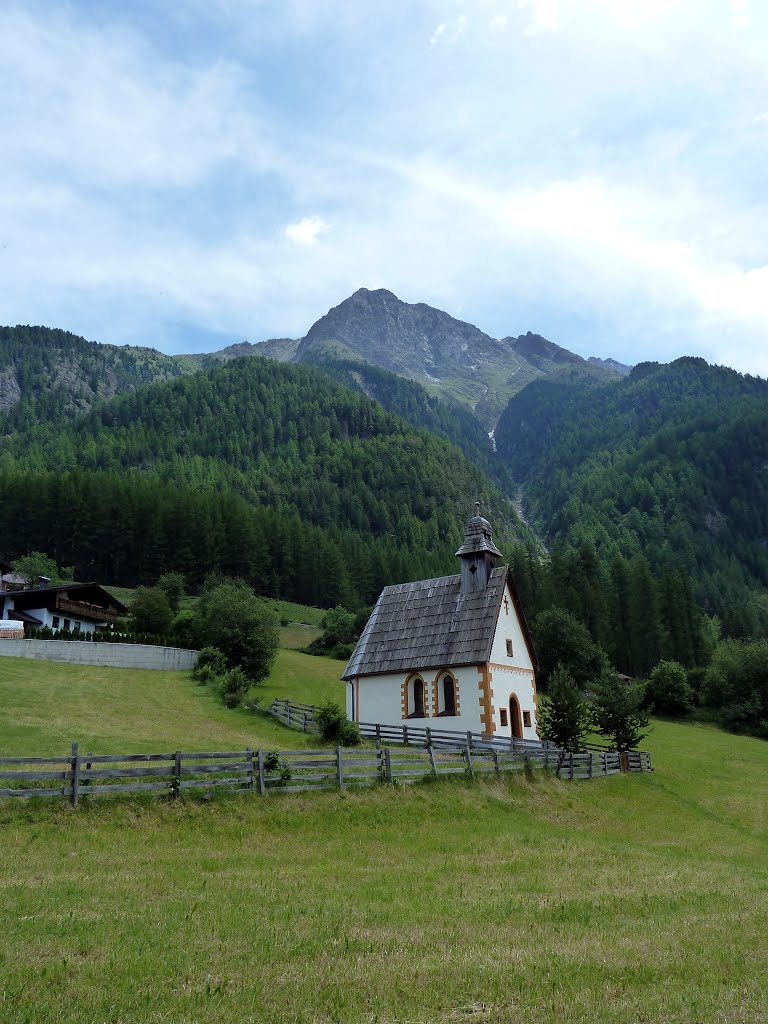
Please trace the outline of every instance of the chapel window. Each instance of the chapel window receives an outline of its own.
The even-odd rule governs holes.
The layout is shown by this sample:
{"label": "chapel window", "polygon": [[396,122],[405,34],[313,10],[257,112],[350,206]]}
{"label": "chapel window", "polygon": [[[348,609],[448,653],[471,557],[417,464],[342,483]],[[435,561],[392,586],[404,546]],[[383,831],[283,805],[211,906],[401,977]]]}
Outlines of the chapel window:
{"label": "chapel window", "polygon": [[500,723],[502,727],[507,727],[509,723],[508,720],[508,713],[507,709],[503,708],[500,711]]}
{"label": "chapel window", "polygon": [[514,653],[513,647],[513,643],[512,639],[506,639],[506,653],[508,657],[513,657]]}
{"label": "chapel window", "polygon": [[523,724],[525,728],[530,728],[532,723],[531,720],[531,715],[530,711],[523,711]]}
{"label": "chapel window", "polygon": [[452,675],[448,674],[442,678],[442,709],[440,714],[446,716],[456,716],[456,681]]}
{"label": "chapel window", "polygon": [[421,718],[425,717],[424,686],[424,681],[420,678],[415,678],[413,684],[414,712],[408,717]]}

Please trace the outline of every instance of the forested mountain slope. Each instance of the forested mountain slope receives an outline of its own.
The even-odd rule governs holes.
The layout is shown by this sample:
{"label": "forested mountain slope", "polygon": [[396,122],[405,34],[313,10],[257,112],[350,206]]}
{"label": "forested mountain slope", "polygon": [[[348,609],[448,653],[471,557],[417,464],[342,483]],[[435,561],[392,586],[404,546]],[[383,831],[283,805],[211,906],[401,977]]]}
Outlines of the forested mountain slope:
{"label": "forested mountain slope", "polygon": [[[378,559],[371,572],[377,581],[384,573],[382,558],[405,578],[424,570],[451,571],[450,548],[456,549],[465,515],[478,497],[493,517],[502,541],[518,533],[516,516],[497,488],[450,443],[423,430],[416,430],[369,398],[311,367],[293,366],[262,359],[244,359],[113,399],[67,426],[43,425],[0,441],[0,487],[26,496],[10,529],[27,533],[21,508],[56,509],[57,529],[79,539],[92,553],[91,533],[75,518],[90,502],[100,506],[102,522],[131,520],[130,534],[142,528],[132,517],[134,506],[147,509],[147,493],[158,489],[157,507],[189,506],[187,512],[176,517],[179,531],[195,520],[199,531],[223,494],[289,522],[298,517],[306,527],[317,527],[344,548],[339,567],[352,578],[353,549],[371,548],[361,560],[361,572]],[[173,516],[168,511],[159,547],[170,548]],[[98,478],[115,498],[105,506]],[[65,479],[67,473],[66,501],[56,491]],[[119,571],[134,572],[126,555]],[[145,489],[134,499],[125,486]],[[360,583],[360,596],[368,599],[368,587]],[[196,544],[185,539],[183,546],[193,552]],[[370,547],[376,537],[381,540],[375,551]],[[286,567],[273,567],[278,578]],[[62,548],[79,548],[68,540]],[[145,552],[137,565],[148,562]]]}
{"label": "forested mountain slope", "polygon": [[477,417],[465,406],[455,401],[433,395],[418,383],[366,362],[339,345],[330,345],[311,350],[305,358],[305,365],[315,365],[327,374],[374,399],[385,409],[399,416],[414,427],[423,429],[450,442],[463,451],[470,461],[498,484],[504,494],[512,495],[515,488],[502,463],[494,453],[487,434]]}
{"label": "forested mountain slope", "polygon": [[628,558],[641,551],[658,571],[678,565],[695,577],[699,599],[722,618],[727,631],[738,635],[759,632],[765,625],[764,589],[768,583],[768,382],[686,357],[667,365],[641,364],[620,382],[604,385],[578,381],[538,380],[512,399],[501,418],[496,432],[497,450],[513,476],[523,484],[534,517],[549,539],[577,547],[585,540],[594,540],[605,561],[618,552]]}
{"label": "forested mountain slope", "polygon": [[172,378],[182,374],[185,369],[174,359],[150,348],[118,347],[90,342],[69,332],[34,326],[0,327],[0,434],[27,428],[40,421],[72,418],[88,410],[95,403],[154,381]]}

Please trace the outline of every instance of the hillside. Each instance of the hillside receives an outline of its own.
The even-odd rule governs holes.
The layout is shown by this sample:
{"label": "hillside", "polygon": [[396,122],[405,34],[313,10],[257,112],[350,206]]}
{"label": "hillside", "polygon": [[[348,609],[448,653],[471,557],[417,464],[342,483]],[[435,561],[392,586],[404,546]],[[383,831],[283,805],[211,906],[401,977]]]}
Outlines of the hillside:
{"label": "hillside", "polygon": [[699,599],[722,619],[726,631],[737,635],[761,632],[766,626],[768,567],[768,382],[686,357],[667,365],[641,364],[620,382],[607,385],[584,381],[537,381],[513,398],[501,418],[495,435],[498,451],[513,477],[522,483],[534,518],[549,540],[577,546],[585,539],[594,540],[603,559],[644,553],[656,570],[680,566],[694,577]]}
{"label": "hillside", "polygon": [[[188,672],[108,668],[3,657],[0,661],[0,704],[4,709],[0,727],[0,753],[4,756],[25,755],[54,756],[68,750],[72,741],[79,741],[81,750],[101,753],[156,752],[167,749],[206,750],[252,747],[305,747],[317,743],[317,738],[287,729],[274,720],[242,709],[226,709],[214,693],[194,681]],[[270,678],[251,691],[250,699],[266,707],[277,695],[316,704],[329,697],[343,702],[344,684],[339,681],[340,662],[304,655],[296,651],[280,650]]]}
{"label": "hillside", "polygon": [[373,399],[385,409],[400,417],[414,427],[425,430],[448,441],[462,451],[472,464],[496,482],[504,494],[514,494],[514,485],[499,459],[495,456],[487,434],[477,417],[465,405],[429,393],[421,384],[378,367],[356,356],[354,352],[337,343],[329,343],[310,350],[304,358],[304,365],[315,365],[325,373]]}
{"label": "hillside", "polygon": [[88,411],[94,404],[152,382],[180,376],[185,370],[175,359],[150,348],[120,347],[95,343],[65,331],[42,327],[0,327],[0,434],[27,428],[41,421],[57,421],[69,419]]}
{"label": "hillside", "polygon": [[659,722],[649,741],[656,773],[569,784],[539,775],[496,783],[452,782],[290,797],[239,794],[206,800],[86,800],[75,814],[68,806],[0,806],[0,871],[6,887],[0,911],[0,957],[4,970],[4,1018],[9,1024],[150,1019],[158,1024],[198,1024],[202,1021],[359,1024],[363,1020],[490,1024],[522,1019],[537,1024],[624,1024],[640,1020],[676,1024],[752,1024],[763,1020],[768,973],[764,952],[768,744],[703,728]]}
{"label": "hillside", "polygon": [[287,365],[264,359],[243,359],[113,399],[64,427],[45,425],[0,441],[0,485],[8,498],[0,507],[0,528],[13,546],[8,556],[40,548],[82,573],[129,586],[155,579],[164,569],[177,569],[195,586],[213,569],[245,577],[260,593],[326,607],[343,602],[371,603],[384,583],[451,572],[462,525],[475,500],[480,499],[493,517],[501,543],[524,532],[500,490],[454,446],[384,410],[378,403],[312,367]]}
{"label": "hillside", "polygon": [[248,356],[259,356],[268,357],[281,362],[289,362],[293,360],[300,342],[296,339],[280,338],[282,339],[270,339],[256,344],[245,341],[233,344],[213,353],[199,353],[178,355],[174,358],[188,368],[193,370],[206,369],[219,363]]}

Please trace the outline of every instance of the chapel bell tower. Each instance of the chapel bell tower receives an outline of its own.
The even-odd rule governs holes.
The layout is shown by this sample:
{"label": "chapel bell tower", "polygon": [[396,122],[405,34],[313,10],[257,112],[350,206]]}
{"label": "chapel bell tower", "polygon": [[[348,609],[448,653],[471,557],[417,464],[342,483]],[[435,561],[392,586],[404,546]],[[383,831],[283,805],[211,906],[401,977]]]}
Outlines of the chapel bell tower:
{"label": "chapel bell tower", "polygon": [[492,540],[492,528],[489,522],[480,515],[480,502],[476,506],[476,514],[468,520],[463,544],[455,554],[461,559],[461,580],[460,589],[462,595],[484,591],[488,584],[492,570],[502,556]]}

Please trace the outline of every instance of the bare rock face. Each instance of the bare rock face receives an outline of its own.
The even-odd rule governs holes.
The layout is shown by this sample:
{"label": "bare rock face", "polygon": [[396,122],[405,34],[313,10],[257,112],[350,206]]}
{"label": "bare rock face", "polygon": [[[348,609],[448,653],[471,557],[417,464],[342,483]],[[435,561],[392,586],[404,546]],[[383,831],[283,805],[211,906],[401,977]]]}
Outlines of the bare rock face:
{"label": "bare rock face", "polygon": [[340,343],[366,361],[403,376],[420,381],[432,391],[469,405],[490,430],[509,397],[539,374],[507,344],[484,333],[476,327],[423,303],[410,304],[402,301],[390,291],[361,288],[315,323],[297,348],[296,361],[304,361],[328,343]]}
{"label": "bare rock face", "polygon": [[612,358],[605,359],[598,357],[592,356],[587,360],[591,365],[601,367],[613,371],[622,376],[628,376],[633,368],[631,365],[624,364]]}
{"label": "bare rock face", "polygon": [[476,376],[482,363],[503,360],[507,354],[504,346],[472,325],[455,319],[446,313],[422,303],[412,304],[403,302],[385,288],[373,291],[361,288],[315,323],[299,346],[297,357],[299,362],[306,352],[319,343],[327,341],[340,341],[367,359],[393,372],[410,377],[429,375],[437,379],[457,373]]}
{"label": "bare rock face", "polygon": [[36,419],[50,421],[72,418],[87,412],[97,400],[108,400],[121,393],[134,390],[139,386],[183,374],[186,370],[177,360],[151,349],[139,347],[100,345],[65,331],[35,326],[19,325],[15,327],[0,327],[0,432],[7,432],[33,423]]}
{"label": "bare rock face", "polygon": [[21,398],[21,391],[15,370],[13,366],[8,366],[0,370],[0,414],[6,414],[17,405]]}

